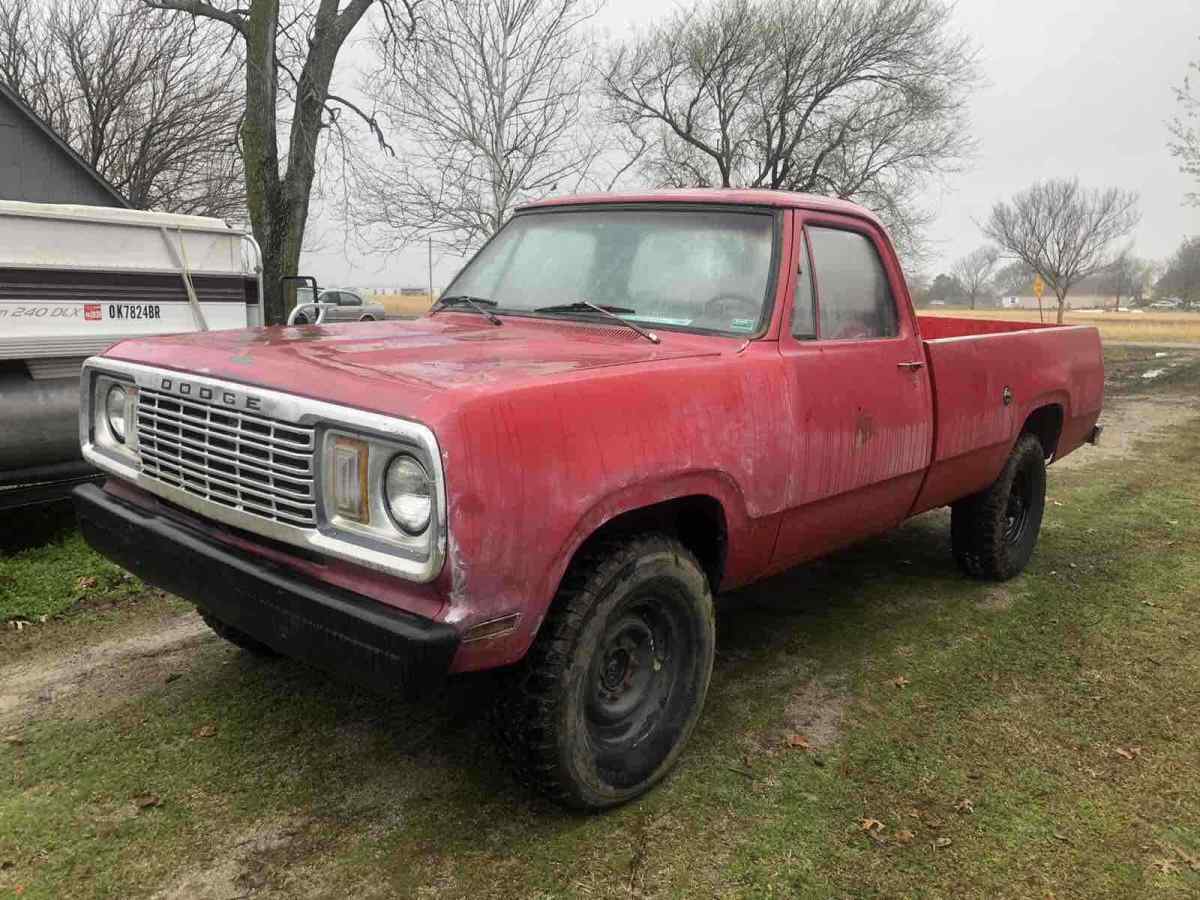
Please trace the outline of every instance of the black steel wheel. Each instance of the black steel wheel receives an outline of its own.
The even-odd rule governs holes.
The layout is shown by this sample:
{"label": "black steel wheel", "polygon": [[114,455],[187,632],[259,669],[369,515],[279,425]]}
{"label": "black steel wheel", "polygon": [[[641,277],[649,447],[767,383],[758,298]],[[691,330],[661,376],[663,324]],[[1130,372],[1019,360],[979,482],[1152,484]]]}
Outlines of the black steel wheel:
{"label": "black steel wheel", "polygon": [[1006,580],[1020,573],[1027,565],[1036,546],[1044,511],[1046,482],[1045,454],[1036,435],[1023,434],[1018,440],[1000,476],[987,490],[958,502],[952,508],[952,546],[955,557],[963,571],[974,577],[992,580]]}
{"label": "black steel wheel", "polygon": [[656,533],[602,544],[573,567],[528,656],[507,685],[495,719],[500,742],[516,766],[518,775],[560,803],[577,809],[597,810],[619,805],[646,792],[670,771],[699,717],[710,679],[715,645],[712,598],[707,579],[694,557],[676,540]]}

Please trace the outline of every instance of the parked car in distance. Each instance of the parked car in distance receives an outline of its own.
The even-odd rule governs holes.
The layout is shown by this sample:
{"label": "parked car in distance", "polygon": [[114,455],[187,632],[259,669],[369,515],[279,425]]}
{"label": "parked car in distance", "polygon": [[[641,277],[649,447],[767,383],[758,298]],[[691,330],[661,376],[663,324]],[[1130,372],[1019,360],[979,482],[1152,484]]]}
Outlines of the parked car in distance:
{"label": "parked car in distance", "polygon": [[[385,320],[386,310],[382,303],[375,302],[359,291],[346,288],[333,288],[320,291],[319,303],[327,304],[321,323]],[[316,322],[316,310],[310,309],[299,311],[294,320],[294,324],[301,325]],[[311,289],[297,288],[297,304],[311,303]]]}
{"label": "parked car in distance", "polygon": [[950,506],[952,555],[967,576],[1003,581],[1023,571],[1034,552],[1045,508],[1046,466],[1098,437],[1105,374],[1097,328],[915,315],[893,246],[877,217],[848,201],[771,191],[694,190],[562,198],[524,206],[465,266],[425,317],[371,327],[288,328],[126,341],[87,362],[83,454],[112,477],[75,490],[82,532],[93,547],[149,582],[195,603],[215,632],[253,653],[284,653],[385,693],[426,693],[449,673],[503,669],[493,720],[499,743],[523,778],[563,805],[597,811],[638,797],[670,772],[702,712],[716,647],[713,596],[883,532],[926,510]]}

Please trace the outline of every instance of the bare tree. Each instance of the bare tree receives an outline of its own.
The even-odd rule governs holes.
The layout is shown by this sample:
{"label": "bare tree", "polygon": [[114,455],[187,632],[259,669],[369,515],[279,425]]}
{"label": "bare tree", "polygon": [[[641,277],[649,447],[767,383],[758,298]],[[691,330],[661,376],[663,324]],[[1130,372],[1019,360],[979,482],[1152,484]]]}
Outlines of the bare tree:
{"label": "bare tree", "polygon": [[999,250],[992,246],[982,246],[956,261],[952,267],[952,273],[961,285],[973,311],[976,307],[978,298],[988,291],[999,257]]}
{"label": "bare tree", "polygon": [[1113,295],[1116,306],[1120,308],[1122,296],[1134,302],[1143,296],[1148,276],[1149,267],[1145,261],[1140,259],[1134,254],[1132,246],[1125,246],[1113,260],[1104,274],[1102,283],[1104,291]]}
{"label": "bare tree", "polygon": [[360,172],[348,221],[372,231],[373,243],[394,249],[426,235],[447,249],[462,254],[480,245],[509,218],[517,204],[577,186],[596,160],[597,144],[587,132],[588,91],[591,45],[583,29],[596,10],[594,0],[430,0],[424,8],[422,36],[403,53],[383,57],[390,63],[367,79],[363,92],[375,98],[392,132],[405,134],[403,158],[392,157]]}
{"label": "bare tree", "polygon": [[890,222],[902,244],[912,244],[926,217],[916,202],[928,180],[959,168],[973,149],[966,121],[966,99],[977,78],[973,49],[951,29],[951,6],[938,0],[718,0],[679,11],[611,55],[604,72],[604,86],[614,122],[651,142],[642,168],[655,182],[670,186],[725,186],[808,191],[856,199],[874,208]]}
{"label": "bare tree", "polygon": [[1162,275],[1155,284],[1155,291],[1163,299],[1176,298],[1193,307],[1200,306],[1200,236],[1185,238],[1177,250],[1167,262]]}
{"label": "bare tree", "polygon": [[239,109],[236,83],[238,63],[211,46],[212,34],[164,17],[132,0],[55,0],[38,10],[23,0],[0,0],[0,77],[137,208],[243,218],[244,198],[236,138]]}
{"label": "bare tree", "polygon": [[[269,322],[280,322],[284,316],[284,295],[280,279],[297,271],[313,190],[319,141],[323,129],[341,130],[340,115],[345,109],[361,117],[382,144],[384,138],[376,119],[350,100],[330,92],[336,60],[349,35],[372,6],[380,7],[393,46],[411,37],[416,30],[418,0],[349,0],[342,6],[338,0],[296,0],[286,5],[277,0],[143,0],[149,7],[175,11],[228,26],[232,43],[238,44],[245,60],[240,140],[246,176],[247,203],[252,229],[264,253],[264,288]],[[286,156],[280,153],[280,110],[285,99],[290,106]]]}
{"label": "bare tree", "polygon": [[[1168,123],[1171,139],[1168,145],[1170,151],[1179,161],[1181,171],[1197,180],[1200,186],[1200,95],[1195,94],[1191,80],[1193,76],[1200,77],[1200,60],[1192,62],[1181,86],[1175,90],[1180,113]],[[1190,203],[1200,206],[1200,190],[1186,195]]]}
{"label": "bare tree", "polygon": [[1077,179],[1059,179],[1036,183],[1008,201],[996,203],[983,227],[985,235],[1016,256],[1043,279],[1055,294],[1058,306],[1057,323],[1063,323],[1066,300],[1071,287],[1082,279],[1106,269],[1113,262],[1112,245],[1132,231],[1140,219],[1137,193],[1111,188],[1104,190],[1082,188]]}
{"label": "bare tree", "polygon": [[993,279],[993,283],[1003,296],[1018,296],[1032,292],[1032,284],[1035,274],[1024,262],[1018,259],[1006,264],[997,271]]}

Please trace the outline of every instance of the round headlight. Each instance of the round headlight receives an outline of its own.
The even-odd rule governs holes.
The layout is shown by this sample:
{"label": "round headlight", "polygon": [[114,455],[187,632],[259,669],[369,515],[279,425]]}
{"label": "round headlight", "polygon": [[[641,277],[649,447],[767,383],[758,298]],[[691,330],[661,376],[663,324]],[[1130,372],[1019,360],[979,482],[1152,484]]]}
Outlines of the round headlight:
{"label": "round headlight", "polygon": [[105,411],[108,425],[112,434],[119,442],[124,443],[126,438],[126,406],[127,392],[121,385],[113,385],[108,389],[105,400]]}
{"label": "round headlight", "polygon": [[400,454],[391,461],[387,468],[384,481],[385,495],[389,512],[396,523],[404,532],[415,536],[421,534],[429,527],[432,511],[432,485],[424,467],[412,456]]}

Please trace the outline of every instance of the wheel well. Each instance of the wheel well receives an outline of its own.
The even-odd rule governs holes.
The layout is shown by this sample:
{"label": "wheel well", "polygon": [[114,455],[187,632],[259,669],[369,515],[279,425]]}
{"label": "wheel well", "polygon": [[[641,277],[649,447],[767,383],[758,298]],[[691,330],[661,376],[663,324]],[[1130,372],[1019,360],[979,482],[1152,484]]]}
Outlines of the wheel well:
{"label": "wheel well", "polygon": [[706,495],[694,495],[673,499],[622,513],[611,519],[590,535],[576,551],[571,565],[598,542],[622,535],[648,531],[663,532],[676,538],[696,556],[714,592],[718,589],[724,571],[727,547],[727,527],[723,508],[717,499]]}
{"label": "wheel well", "polygon": [[1061,405],[1052,404],[1039,408],[1030,414],[1021,429],[1022,434],[1029,433],[1034,434],[1039,440],[1042,445],[1045,457],[1049,459],[1055,454],[1063,423],[1063,411]]}

